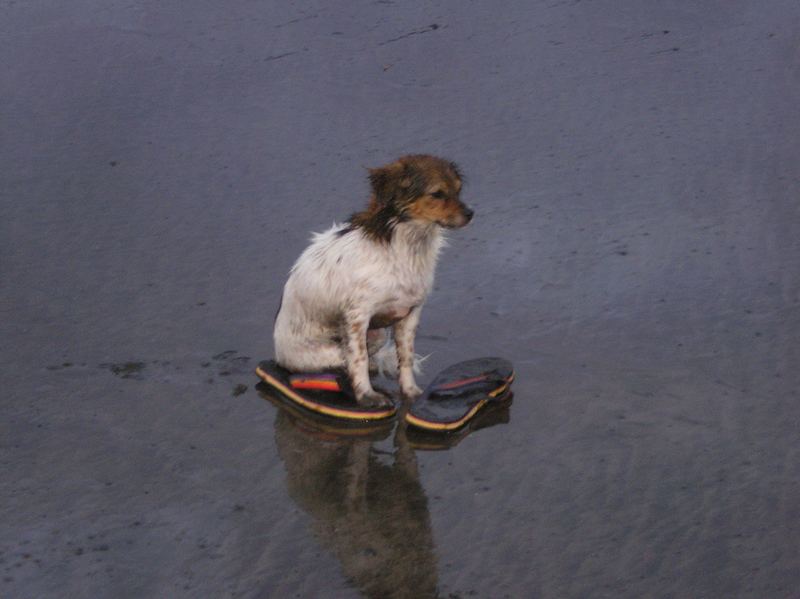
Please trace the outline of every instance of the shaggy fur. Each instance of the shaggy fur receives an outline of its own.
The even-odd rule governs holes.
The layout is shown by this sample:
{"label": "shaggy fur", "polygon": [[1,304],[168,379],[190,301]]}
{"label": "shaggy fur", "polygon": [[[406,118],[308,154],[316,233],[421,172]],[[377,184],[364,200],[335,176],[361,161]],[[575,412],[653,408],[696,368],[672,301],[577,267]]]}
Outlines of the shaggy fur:
{"label": "shaggy fur", "polygon": [[381,168],[370,169],[371,197],[367,209],[353,215],[347,223],[335,225],[326,232],[314,235],[311,245],[303,252],[293,267],[284,289],[281,306],[276,317],[274,335],[277,362],[289,370],[309,372],[335,368],[346,369],[358,401],[364,405],[387,405],[390,400],[372,388],[368,372],[382,367],[396,372],[402,393],[409,398],[420,394],[414,378],[414,339],[421,308],[432,286],[439,252],[443,245],[442,228],[464,227],[474,214],[459,198],[462,183],[458,167],[452,162],[426,155],[410,155]]}

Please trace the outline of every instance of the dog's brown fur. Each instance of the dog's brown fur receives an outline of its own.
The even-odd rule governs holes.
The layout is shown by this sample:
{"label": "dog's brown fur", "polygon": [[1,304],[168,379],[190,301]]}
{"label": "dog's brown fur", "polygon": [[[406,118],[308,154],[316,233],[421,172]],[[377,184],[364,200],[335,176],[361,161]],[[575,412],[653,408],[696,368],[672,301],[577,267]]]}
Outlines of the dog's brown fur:
{"label": "dog's brown fur", "polygon": [[350,220],[351,226],[363,229],[366,234],[375,240],[386,242],[391,241],[392,231],[395,225],[412,219],[451,228],[463,227],[471,218],[472,212],[459,198],[463,177],[455,163],[431,155],[407,155],[385,166],[371,169],[369,177],[372,188],[372,195],[367,209],[352,216]]}

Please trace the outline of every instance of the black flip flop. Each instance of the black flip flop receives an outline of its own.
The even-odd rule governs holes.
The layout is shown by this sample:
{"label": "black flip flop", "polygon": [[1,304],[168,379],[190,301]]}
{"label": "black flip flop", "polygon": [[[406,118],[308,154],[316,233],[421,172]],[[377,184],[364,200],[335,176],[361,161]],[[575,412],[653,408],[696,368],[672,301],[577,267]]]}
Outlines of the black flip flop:
{"label": "black flip flop", "polygon": [[459,363],[451,366],[440,372],[419,398],[413,402],[406,413],[405,420],[411,426],[428,431],[446,432],[458,430],[470,422],[485,406],[506,402],[511,396],[509,389],[514,377],[512,364],[506,360],[498,358],[480,358]]}
{"label": "black flip flop", "polygon": [[354,421],[372,421],[392,418],[396,413],[396,407],[365,407],[358,404],[346,376],[338,372],[329,372],[305,374],[293,373],[281,367],[273,360],[259,362],[256,371],[257,375],[284,398],[294,404],[314,413],[336,418]]}

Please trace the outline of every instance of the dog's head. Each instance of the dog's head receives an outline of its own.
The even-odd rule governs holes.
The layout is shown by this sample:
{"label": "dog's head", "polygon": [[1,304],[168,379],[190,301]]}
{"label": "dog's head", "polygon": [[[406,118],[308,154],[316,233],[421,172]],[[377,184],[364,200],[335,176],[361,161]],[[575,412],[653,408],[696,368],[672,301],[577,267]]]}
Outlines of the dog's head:
{"label": "dog's head", "polygon": [[388,165],[370,170],[369,177],[373,193],[372,204],[378,211],[392,212],[400,222],[411,220],[428,224],[434,224],[448,228],[457,228],[465,226],[472,219],[473,211],[461,201],[459,196],[462,186],[462,177],[456,164],[440,158],[428,155],[407,155]]}

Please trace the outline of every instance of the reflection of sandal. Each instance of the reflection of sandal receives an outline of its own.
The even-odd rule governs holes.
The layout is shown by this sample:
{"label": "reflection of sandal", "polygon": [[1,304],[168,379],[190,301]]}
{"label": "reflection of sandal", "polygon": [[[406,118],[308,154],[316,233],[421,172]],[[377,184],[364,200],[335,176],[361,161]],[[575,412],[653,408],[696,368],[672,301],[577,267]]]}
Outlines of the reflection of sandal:
{"label": "reflection of sandal", "polygon": [[387,438],[392,429],[394,423],[392,418],[369,420],[348,420],[340,418],[335,418],[307,410],[277,391],[275,387],[261,381],[255,387],[260,396],[271,403],[289,419],[295,429],[307,436],[326,442],[333,442],[345,439],[364,439],[379,441]]}
{"label": "reflection of sandal", "polygon": [[366,421],[391,418],[396,412],[396,407],[364,407],[357,403],[347,378],[344,374],[335,372],[300,374],[292,373],[278,365],[274,360],[260,362],[255,371],[263,381],[280,393],[282,397],[312,412],[341,419]]}
{"label": "reflection of sandal", "polygon": [[510,398],[509,388],[514,378],[513,366],[508,361],[498,358],[482,358],[458,363],[443,370],[417,399],[410,406],[406,415],[406,422],[410,425],[426,430],[447,432],[459,429],[469,422],[484,406],[503,402]]}
{"label": "reflection of sandal", "polygon": [[412,448],[418,450],[446,450],[454,447],[471,434],[476,431],[498,425],[507,424],[510,420],[510,408],[513,401],[512,394],[508,393],[502,401],[491,402],[482,407],[475,416],[459,429],[452,431],[441,431],[425,429],[410,425],[407,430],[407,438]]}

